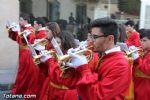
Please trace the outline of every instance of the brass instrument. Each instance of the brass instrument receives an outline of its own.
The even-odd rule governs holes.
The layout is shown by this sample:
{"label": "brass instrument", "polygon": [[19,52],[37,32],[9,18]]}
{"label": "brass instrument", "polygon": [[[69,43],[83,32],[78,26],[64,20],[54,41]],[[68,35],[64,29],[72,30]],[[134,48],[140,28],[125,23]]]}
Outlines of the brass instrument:
{"label": "brass instrument", "polygon": [[[75,54],[81,55],[85,55],[87,57],[88,61],[90,61],[92,57],[92,53],[93,54],[91,50],[87,49],[83,49],[85,50],[80,50],[74,53]],[[58,61],[61,61],[59,62],[64,61],[69,61],[71,59],[70,55],[66,54],[67,55],[59,56],[58,57]]]}
{"label": "brass instrument", "polygon": [[[87,41],[82,41],[81,46],[80,44],[78,48],[74,48],[76,49],[74,53],[76,56],[76,54],[79,55],[85,55],[88,61],[88,62],[92,59],[93,55],[92,49],[93,51],[93,45],[88,45]],[[71,61],[71,56],[67,54],[66,55],[58,56],[58,58],[57,58],[59,63],[64,62],[65,63]]]}
{"label": "brass instrument", "polygon": [[[63,70],[67,69],[69,68],[65,67],[65,63],[71,61],[71,56],[67,54],[62,56],[57,55],[55,51],[51,50],[47,52],[46,51],[45,55],[50,54],[54,57],[55,57],[58,62],[60,65],[60,69]],[[80,55],[85,55],[88,60],[88,62],[92,59],[93,55],[92,51],[88,49],[83,49],[85,50],[80,50],[74,53]],[[40,58],[44,55],[40,54],[39,55],[33,56],[33,60],[36,65],[40,63]]]}
{"label": "brass instrument", "polygon": [[[60,69],[63,71],[66,71],[64,70],[68,69],[72,67],[66,66],[66,62],[70,62],[71,60],[71,56],[67,54],[66,55],[60,56],[56,56],[57,58],[57,60],[60,65]],[[84,50],[79,50],[73,54],[81,55],[85,55],[88,61],[89,62],[93,57],[93,52],[89,49],[82,49]]]}
{"label": "brass instrument", "polygon": [[37,42],[31,45],[34,47],[39,44],[43,46],[47,45],[48,44],[48,40],[44,38],[41,39]]}
{"label": "brass instrument", "polygon": [[26,30],[22,32],[18,32],[18,35],[22,37],[24,37],[22,36],[28,32],[32,33],[31,32],[30,30]]}
{"label": "brass instrument", "polygon": [[[56,59],[58,62],[60,66],[60,69],[63,70],[70,68],[65,66],[66,62],[70,62],[71,60],[71,56],[68,54],[64,55],[64,54],[59,55],[61,54],[59,54],[57,49],[60,47],[55,43],[54,46],[57,46],[57,48],[55,48],[56,52],[52,50],[49,51],[45,53],[45,55],[49,54],[53,56],[55,59],[56,57]],[[92,46],[86,46],[88,47],[84,49],[80,49],[73,53],[76,54],[81,55],[85,55],[88,60],[88,62],[92,59],[93,55],[93,53],[91,49],[92,48],[94,47]],[[39,55],[33,56],[33,61],[34,59],[35,64],[39,64],[40,62],[40,58],[44,55],[40,54]],[[45,41],[43,38],[41,41]],[[33,46],[37,45],[35,44],[31,45]]]}
{"label": "brass instrument", "polygon": [[141,49],[138,48],[131,51],[126,51],[126,53],[128,56],[135,52],[139,51]]}
{"label": "brass instrument", "polygon": [[[33,60],[36,65],[39,64],[40,64],[41,60],[40,62],[40,58],[44,55],[40,54],[39,55],[33,56]],[[50,55],[54,55],[56,53],[52,50],[50,50],[46,52],[45,55],[50,54]]]}

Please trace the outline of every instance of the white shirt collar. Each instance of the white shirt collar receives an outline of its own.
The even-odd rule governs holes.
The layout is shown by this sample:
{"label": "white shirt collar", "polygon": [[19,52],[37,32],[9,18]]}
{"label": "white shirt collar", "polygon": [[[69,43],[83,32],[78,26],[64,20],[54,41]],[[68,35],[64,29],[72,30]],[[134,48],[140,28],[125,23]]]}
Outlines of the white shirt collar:
{"label": "white shirt collar", "polygon": [[105,51],[106,54],[118,51],[121,51],[120,46],[116,46],[111,49]]}

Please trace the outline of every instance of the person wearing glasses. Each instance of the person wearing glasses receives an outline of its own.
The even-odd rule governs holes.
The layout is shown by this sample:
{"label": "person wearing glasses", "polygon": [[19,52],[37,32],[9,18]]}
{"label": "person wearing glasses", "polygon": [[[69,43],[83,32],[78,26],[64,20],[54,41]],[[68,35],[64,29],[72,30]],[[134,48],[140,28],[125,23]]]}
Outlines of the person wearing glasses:
{"label": "person wearing glasses", "polygon": [[[97,19],[91,22],[90,28],[91,32],[91,36],[93,40],[94,50],[94,52],[98,52],[98,53],[102,54],[97,62],[97,65],[93,64],[93,66],[94,70],[91,69],[88,63],[88,62],[87,58],[83,55],[78,55],[73,53],[71,48],[69,51],[68,49],[68,53],[71,57],[71,62],[68,62],[67,65],[75,69],[74,73],[71,73],[72,77],[66,78],[62,78],[63,82],[64,85],[69,87],[71,88],[75,87],[77,90],[78,95],[80,100],[124,100],[125,97],[129,88],[129,85],[131,81],[131,69],[129,66],[128,60],[125,57],[123,52],[121,52],[120,47],[115,45],[117,44],[116,43],[118,38],[118,26],[116,22],[109,18],[100,18],[102,19]],[[62,72],[58,70],[59,67],[55,59],[49,56],[49,59],[45,62],[50,66],[56,66],[54,67],[56,68],[52,69],[55,75],[56,76],[51,79],[61,78],[57,76],[61,75],[59,74]]]}

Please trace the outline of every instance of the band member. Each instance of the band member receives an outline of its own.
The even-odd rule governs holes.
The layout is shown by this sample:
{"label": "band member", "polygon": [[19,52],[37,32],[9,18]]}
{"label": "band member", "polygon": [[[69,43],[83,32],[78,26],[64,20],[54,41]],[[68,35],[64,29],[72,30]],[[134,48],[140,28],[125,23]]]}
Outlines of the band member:
{"label": "band member", "polygon": [[[38,67],[34,64],[31,54],[32,56],[30,48],[28,46],[28,42],[29,44],[33,43],[35,36],[33,32],[34,29],[33,29],[31,25],[29,25],[29,19],[28,15],[21,15],[20,20],[19,18],[19,23],[21,27],[21,31],[25,31],[27,30],[31,31],[29,33],[25,33],[24,35],[23,37],[19,35],[19,30],[13,30],[13,27],[9,32],[9,33],[11,36],[10,38],[18,42],[19,44],[19,66],[17,74],[16,80],[12,89],[12,94],[35,94],[36,96],[37,97],[33,99],[37,99],[39,95],[39,90],[42,84],[42,81],[39,81],[39,77],[40,75]],[[24,37],[24,36],[27,38],[26,41]]]}
{"label": "band member", "polygon": [[[48,71],[49,76],[45,82],[44,81],[44,86],[42,92],[43,90],[42,97],[39,99],[42,100],[46,100],[44,99],[51,100],[71,100],[68,96],[68,94],[72,96],[73,98],[71,99],[76,100],[77,100],[77,94],[76,90],[69,90],[69,88],[65,88],[65,89],[60,86],[62,85],[54,85],[51,80],[51,77],[53,77],[53,72],[51,72],[51,68],[54,66],[49,66],[49,71],[48,69],[49,73]],[[76,46],[73,35],[71,33],[64,31],[65,32],[61,32],[59,36],[58,35],[56,36],[54,32],[53,35],[54,37],[52,38],[55,38],[58,43],[58,45],[64,54],[65,52],[66,54],[66,50],[68,50],[70,48],[75,48]],[[41,58],[42,60],[43,62],[43,58]],[[60,79],[59,81],[61,81]]]}
{"label": "band member", "polygon": [[[66,92],[64,96],[64,100],[72,100],[73,97],[74,99],[75,100],[80,100],[80,97],[77,92],[77,89],[70,89],[67,91]],[[95,71],[95,68],[92,66],[96,66],[98,63],[97,62],[99,59],[99,54],[98,53],[94,53],[91,60],[90,60],[88,64],[89,66],[92,71]],[[93,39],[91,34],[90,31],[87,35],[87,41],[86,39],[87,44],[84,45],[87,45],[87,49],[89,46],[89,49],[93,50]]]}
{"label": "band member", "polygon": [[[53,77],[51,77],[51,81],[55,84],[59,84],[61,82],[62,85],[65,89],[65,85],[66,86],[70,88],[75,88],[76,85],[78,95],[81,100],[100,100],[98,99],[107,100],[112,100],[110,99],[119,100],[123,100],[127,93],[131,79],[131,68],[129,68],[129,64],[127,60],[124,56],[124,53],[122,53],[119,47],[115,46],[116,42],[117,42],[118,28],[117,23],[112,20],[108,18],[101,18],[103,19],[98,19],[93,21],[91,24],[91,33],[94,40],[94,51],[101,52],[101,56],[96,67],[93,63],[93,67],[96,69],[93,71],[90,69],[88,65],[88,61],[84,55],[77,55],[71,51],[71,48],[68,52],[72,58],[71,57],[71,62],[68,62],[67,65],[75,69],[70,75],[72,75],[68,78],[65,78],[59,77],[62,71],[60,69],[59,64],[57,64],[56,60],[50,56],[48,60],[46,60],[46,62],[49,66],[53,66],[50,71],[54,72],[53,73]],[[57,81],[60,80],[61,78],[61,81]],[[46,55],[45,56],[48,58]]]}
{"label": "band member", "polygon": [[55,22],[50,22],[46,24],[47,28],[51,30],[53,34],[54,37],[59,35],[61,31],[59,25]]}
{"label": "band member", "polygon": [[126,43],[128,46],[132,46],[133,45],[137,47],[141,46],[140,40],[140,36],[138,32],[134,29],[134,22],[130,20],[129,21],[125,23],[127,32],[127,36],[128,38],[126,42]]}
{"label": "band member", "polygon": [[[37,18],[35,18],[34,25],[35,30],[36,30],[35,34],[37,39],[40,39],[42,37],[43,39],[43,36],[46,36],[46,27],[45,29],[46,23],[43,18],[39,17]],[[41,36],[38,36],[39,35]]]}
{"label": "band member", "polygon": [[[134,60],[134,88],[135,96],[135,100],[150,100],[150,95],[149,97],[150,90],[150,86],[149,88],[150,82],[150,55],[150,31],[149,29],[145,29],[147,30],[144,30],[140,36],[141,40],[141,44],[144,51],[144,55],[139,55],[139,53],[135,52],[132,54],[132,56]],[[132,47],[129,49],[133,50],[136,49]]]}

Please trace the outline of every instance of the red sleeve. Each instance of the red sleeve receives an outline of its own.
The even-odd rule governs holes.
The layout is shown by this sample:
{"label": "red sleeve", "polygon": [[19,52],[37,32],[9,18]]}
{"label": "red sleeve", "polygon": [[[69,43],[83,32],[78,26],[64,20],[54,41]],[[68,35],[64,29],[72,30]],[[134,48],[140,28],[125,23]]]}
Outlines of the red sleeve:
{"label": "red sleeve", "polygon": [[47,60],[46,63],[49,67],[49,74],[50,80],[56,84],[59,84],[64,85],[70,88],[75,88],[75,86],[79,78],[79,73],[76,71],[75,70],[70,73],[72,74],[69,74],[70,76],[66,78],[65,77],[61,77],[62,71],[61,72],[60,67],[56,60],[53,58],[51,58]]}
{"label": "red sleeve", "polygon": [[[109,100],[111,99],[123,91],[125,91],[122,89],[128,88],[130,82],[129,71],[129,66],[126,62],[126,64],[119,64],[115,65],[111,71],[101,79],[100,78],[98,74],[99,73],[91,73],[88,67],[89,66],[85,66],[78,68],[78,72],[79,70],[82,74],[82,78],[78,81],[77,85],[77,89],[79,94],[83,100]],[[120,67],[121,66],[123,67]]]}
{"label": "red sleeve", "polygon": [[18,34],[18,32],[9,31],[8,34],[9,32],[9,38],[10,38],[14,41],[15,41],[19,44],[21,44],[21,38]]}
{"label": "red sleeve", "polygon": [[126,42],[128,46],[132,46],[133,45],[137,47],[138,47],[142,44],[140,44],[140,40],[139,33],[135,32],[131,32],[133,33],[130,33],[130,35],[127,41]]}
{"label": "red sleeve", "polygon": [[10,38],[15,41],[16,41],[18,36],[18,32],[9,31],[8,34],[9,32],[9,38]]}
{"label": "red sleeve", "polygon": [[134,64],[135,68],[137,65],[138,69],[139,69],[144,73],[148,75],[150,75],[150,54],[148,55],[146,55],[142,60],[142,57],[139,57],[139,58],[135,60]]}

